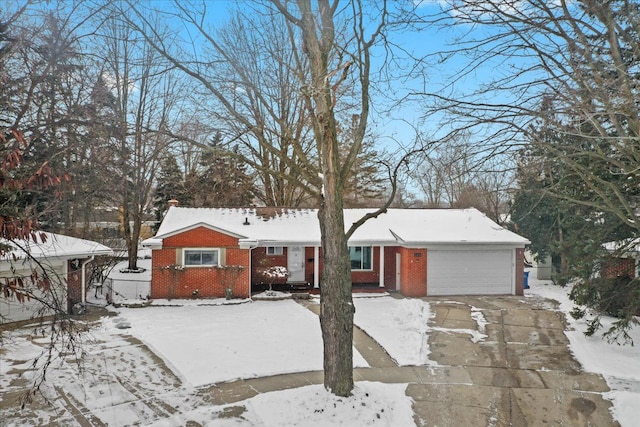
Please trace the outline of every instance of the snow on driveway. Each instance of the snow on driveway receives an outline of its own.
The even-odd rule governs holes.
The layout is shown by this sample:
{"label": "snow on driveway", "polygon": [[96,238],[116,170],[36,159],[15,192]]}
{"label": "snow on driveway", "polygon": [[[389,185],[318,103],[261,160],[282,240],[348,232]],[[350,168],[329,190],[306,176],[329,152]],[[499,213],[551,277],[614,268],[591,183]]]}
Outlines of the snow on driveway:
{"label": "snow on driveway", "polygon": [[552,285],[550,281],[541,281],[529,276],[530,289],[525,291],[525,296],[538,296],[560,302],[559,310],[564,313],[570,328],[565,333],[570,342],[570,348],[575,357],[586,371],[601,374],[605,379],[611,390],[604,396],[614,402],[613,414],[622,426],[637,426],[640,415],[640,326],[635,325],[629,333],[635,345],[619,345],[615,343],[610,343],[601,335],[607,331],[615,319],[608,316],[602,316],[603,328],[589,338],[583,333],[588,329],[584,319],[576,320],[569,314],[575,305],[568,297],[571,288]]}

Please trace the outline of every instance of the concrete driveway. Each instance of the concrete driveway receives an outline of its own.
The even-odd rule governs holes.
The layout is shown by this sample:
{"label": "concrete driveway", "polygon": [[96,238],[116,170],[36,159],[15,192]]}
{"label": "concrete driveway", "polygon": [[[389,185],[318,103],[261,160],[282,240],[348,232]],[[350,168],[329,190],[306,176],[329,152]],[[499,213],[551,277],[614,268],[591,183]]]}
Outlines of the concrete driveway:
{"label": "concrete driveway", "polygon": [[[429,340],[431,351],[430,359],[438,363],[439,367],[415,369],[420,373],[420,380],[408,386],[406,393],[413,398],[416,424],[431,426],[527,426],[550,425],[575,426],[617,426],[610,414],[611,403],[602,397],[609,389],[602,376],[582,372],[581,368],[570,352],[565,334],[566,323],[562,313],[543,309],[543,301],[535,298],[503,297],[450,297],[446,298],[427,298],[435,315]],[[472,331],[483,332],[487,336],[478,341],[473,339]],[[486,325],[474,320],[475,313],[481,313]]]}
{"label": "concrete driveway", "polygon": [[[602,376],[583,372],[570,352],[564,331],[567,326],[562,312],[545,309],[552,303],[548,300],[508,296],[502,297],[429,297],[425,298],[435,315],[429,336],[430,358],[436,366],[399,367],[374,340],[358,328],[354,328],[354,345],[372,367],[354,369],[355,381],[377,381],[389,383],[409,383],[405,393],[413,399],[414,418],[417,426],[459,427],[468,426],[619,426],[610,413],[611,403],[602,396],[610,390]],[[297,386],[322,382],[315,372],[279,376],[280,387],[289,381]],[[265,379],[259,379],[257,384],[243,381],[243,398],[276,389],[276,385]],[[221,398],[220,403],[232,403],[223,397],[236,394],[225,388],[212,387],[213,395]],[[302,303],[317,314],[318,304]]]}

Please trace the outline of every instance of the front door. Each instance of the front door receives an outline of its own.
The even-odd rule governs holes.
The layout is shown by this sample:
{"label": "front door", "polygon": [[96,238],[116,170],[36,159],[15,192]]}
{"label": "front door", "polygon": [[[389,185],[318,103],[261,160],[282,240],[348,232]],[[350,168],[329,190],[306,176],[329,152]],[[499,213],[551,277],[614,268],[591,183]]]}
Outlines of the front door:
{"label": "front door", "polygon": [[304,282],[305,278],[304,247],[300,246],[293,246],[287,248],[287,267],[289,274],[288,278],[288,282]]}

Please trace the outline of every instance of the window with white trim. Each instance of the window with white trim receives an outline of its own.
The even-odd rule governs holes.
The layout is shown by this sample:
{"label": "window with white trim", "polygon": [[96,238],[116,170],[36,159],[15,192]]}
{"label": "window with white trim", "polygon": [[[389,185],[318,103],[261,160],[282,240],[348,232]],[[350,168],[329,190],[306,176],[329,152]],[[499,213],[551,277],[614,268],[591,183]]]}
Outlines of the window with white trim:
{"label": "window with white trim", "polygon": [[266,249],[267,256],[268,255],[273,255],[271,256],[279,255],[283,255],[283,247],[281,246],[268,246]]}
{"label": "window with white trim", "polygon": [[218,266],[220,259],[220,249],[185,249],[183,252],[183,266]]}
{"label": "window with white trim", "polygon": [[372,255],[373,251],[371,246],[349,246],[349,252],[351,264],[351,270],[372,270]]}

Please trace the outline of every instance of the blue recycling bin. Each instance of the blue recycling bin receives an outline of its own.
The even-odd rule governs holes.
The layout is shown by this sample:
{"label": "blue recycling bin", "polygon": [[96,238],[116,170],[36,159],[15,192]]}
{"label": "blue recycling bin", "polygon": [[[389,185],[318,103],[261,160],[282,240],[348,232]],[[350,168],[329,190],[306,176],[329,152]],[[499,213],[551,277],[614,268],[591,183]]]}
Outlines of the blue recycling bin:
{"label": "blue recycling bin", "polygon": [[530,287],[528,282],[529,276],[529,272],[525,271],[524,274],[523,288],[525,289],[529,289]]}

